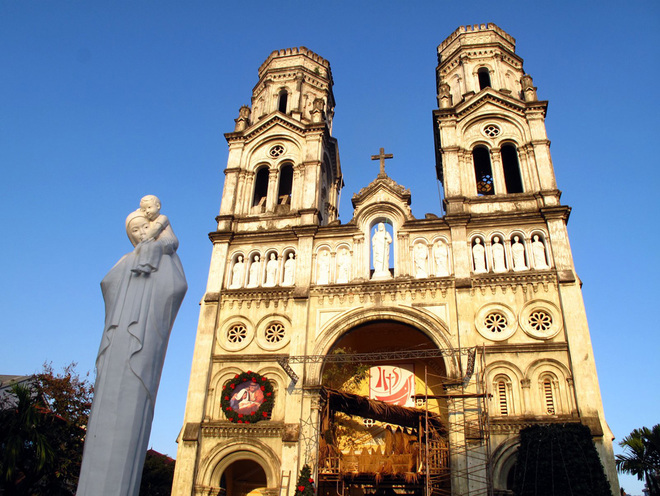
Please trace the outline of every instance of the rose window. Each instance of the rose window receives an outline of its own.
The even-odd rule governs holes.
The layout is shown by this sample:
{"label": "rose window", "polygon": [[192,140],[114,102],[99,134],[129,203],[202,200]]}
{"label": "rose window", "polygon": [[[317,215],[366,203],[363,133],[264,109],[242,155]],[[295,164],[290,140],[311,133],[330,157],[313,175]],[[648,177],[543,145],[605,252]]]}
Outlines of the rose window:
{"label": "rose window", "polygon": [[536,310],[531,313],[529,317],[529,324],[531,328],[538,332],[548,332],[552,325],[552,316],[547,312],[543,310]]}
{"label": "rose window", "polygon": [[505,315],[501,313],[497,312],[491,312],[485,317],[484,322],[484,326],[486,330],[495,333],[500,333],[506,329],[507,325],[507,320]]}
{"label": "rose window", "polygon": [[279,323],[275,323],[267,327],[265,331],[265,338],[268,343],[273,344],[278,343],[284,339],[285,333],[285,329],[283,325]]}
{"label": "rose window", "polygon": [[271,148],[269,152],[270,156],[275,158],[280,156],[284,153],[285,149],[282,145],[276,145]]}
{"label": "rose window", "polygon": [[483,130],[484,134],[489,137],[493,138],[498,136],[501,132],[499,127],[491,124],[492,125],[487,125]]}
{"label": "rose window", "polygon": [[230,328],[227,332],[227,340],[231,343],[240,343],[246,339],[247,335],[247,328],[242,324],[236,324]]}

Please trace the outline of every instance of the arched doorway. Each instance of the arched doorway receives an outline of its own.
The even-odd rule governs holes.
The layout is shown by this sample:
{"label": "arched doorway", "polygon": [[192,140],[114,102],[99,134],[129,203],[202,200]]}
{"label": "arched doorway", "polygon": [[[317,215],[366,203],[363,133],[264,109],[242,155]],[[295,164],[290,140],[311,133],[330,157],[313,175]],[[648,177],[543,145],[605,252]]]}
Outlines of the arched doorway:
{"label": "arched doorway", "polygon": [[[446,363],[441,356],[423,357],[418,352],[439,350],[429,336],[413,326],[396,320],[383,319],[369,321],[359,324],[340,336],[330,348],[328,355],[344,357],[340,361],[326,363],[321,374],[325,407],[321,413],[319,452],[319,494],[385,494],[424,495],[427,483],[439,494],[450,494],[447,427],[447,402],[443,397],[444,385],[448,380]],[[397,353],[396,359],[391,358],[392,351]]]}
{"label": "arched doorway", "polygon": [[239,459],[230,464],[222,473],[220,481],[220,494],[230,496],[261,496],[265,493],[267,486],[267,478],[264,470],[258,462],[248,459]]}

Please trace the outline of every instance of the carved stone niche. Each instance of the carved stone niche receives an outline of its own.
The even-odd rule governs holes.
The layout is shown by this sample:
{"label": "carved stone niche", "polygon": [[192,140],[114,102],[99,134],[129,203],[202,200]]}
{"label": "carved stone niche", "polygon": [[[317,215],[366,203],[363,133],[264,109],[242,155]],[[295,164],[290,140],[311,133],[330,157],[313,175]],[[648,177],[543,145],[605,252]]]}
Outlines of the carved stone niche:
{"label": "carved stone niche", "polygon": [[284,430],[282,434],[282,438],[283,442],[298,442],[300,434],[300,424],[285,424]]}

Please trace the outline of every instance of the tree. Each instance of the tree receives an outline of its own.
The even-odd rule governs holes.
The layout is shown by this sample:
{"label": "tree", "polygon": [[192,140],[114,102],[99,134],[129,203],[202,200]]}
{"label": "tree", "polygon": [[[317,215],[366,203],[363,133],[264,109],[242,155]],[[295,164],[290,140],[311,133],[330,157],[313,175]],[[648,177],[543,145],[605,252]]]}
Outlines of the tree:
{"label": "tree", "polygon": [[314,496],[314,491],[313,484],[314,480],[311,476],[311,469],[308,465],[304,465],[301,470],[296,489],[294,496]]}
{"label": "tree", "polygon": [[616,464],[618,472],[628,473],[636,476],[640,480],[645,480],[649,492],[649,496],[660,496],[660,424],[657,424],[650,429],[646,427],[635,429],[618,444],[625,449],[624,454],[620,454],[616,455]]}
{"label": "tree", "polygon": [[75,371],[75,363],[65,367],[62,374],[56,374],[50,364],[45,364],[42,372],[33,376],[30,386],[16,386],[0,405],[0,487],[8,494],[21,494],[58,496],[75,494],[80,469],[85,431],[91,405],[93,386],[85,379],[81,379]]}
{"label": "tree", "polygon": [[172,487],[175,465],[175,460],[151,449],[147,451],[145,461],[140,488],[140,496],[170,496],[172,491]]}
{"label": "tree", "polygon": [[514,495],[519,496],[589,495],[594,496],[612,496],[611,489],[606,477],[592,438],[589,428],[581,424],[553,424],[549,425],[536,425],[520,430],[520,444],[514,479]]}

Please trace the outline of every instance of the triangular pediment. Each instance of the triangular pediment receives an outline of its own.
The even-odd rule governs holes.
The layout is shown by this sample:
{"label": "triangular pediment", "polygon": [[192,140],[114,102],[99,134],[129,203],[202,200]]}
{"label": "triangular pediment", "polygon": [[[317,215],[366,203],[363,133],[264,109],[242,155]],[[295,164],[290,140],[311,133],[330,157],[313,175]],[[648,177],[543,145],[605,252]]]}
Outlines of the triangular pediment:
{"label": "triangular pediment", "polygon": [[352,201],[354,209],[354,218],[357,218],[361,212],[373,209],[369,207],[388,205],[389,209],[393,207],[401,212],[406,219],[413,219],[410,207],[411,201],[411,195],[409,190],[397,183],[385,174],[379,174],[377,178],[353,196]]}
{"label": "triangular pediment", "polygon": [[[525,102],[506,94],[491,88],[487,88],[470,99],[459,104],[455,107],[455,112],[459,119],[467,115],[488,110],[499,113],[504,112],[511,112],[523,116],[529,105]],[[547,107],[547,102],[543,102],[535,101],[534,107],[540,107],[544,109]]]}
{"label": "triangular pediment", "polygon": [[288,115],[279,112],[275,112],[264,117],[253,124],[242,132],[226,133],[225,136],[228,140],[239,138],[248,141],[254,140],[266,133],[271,133],[279,128],[288,132],[293,132],[301,136],[310,130],[317,131],[326,129],[325,123],[312,124],[308,123],[304,123]]}

